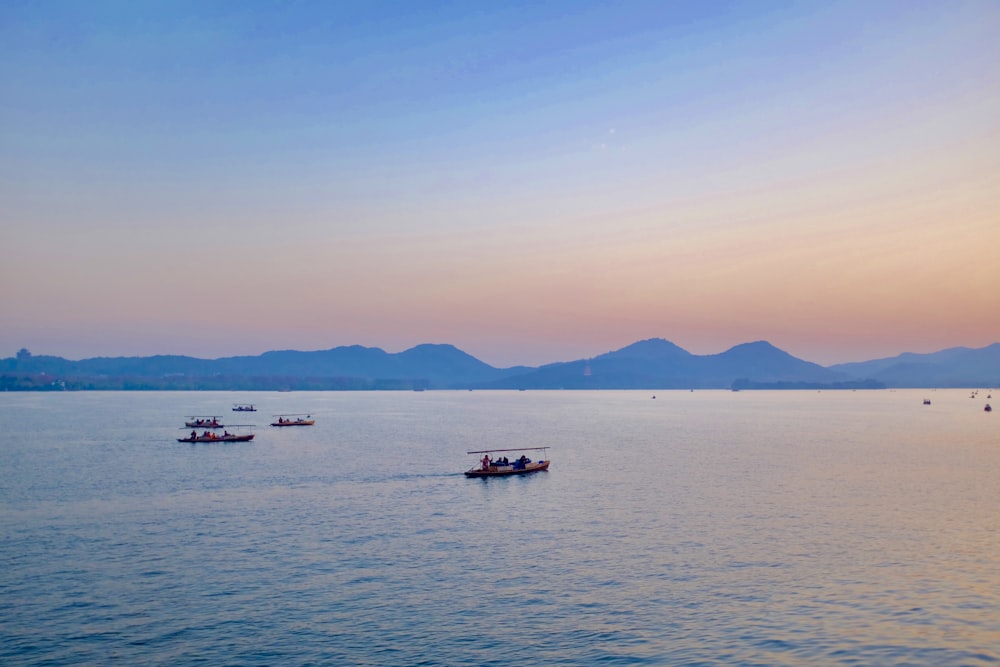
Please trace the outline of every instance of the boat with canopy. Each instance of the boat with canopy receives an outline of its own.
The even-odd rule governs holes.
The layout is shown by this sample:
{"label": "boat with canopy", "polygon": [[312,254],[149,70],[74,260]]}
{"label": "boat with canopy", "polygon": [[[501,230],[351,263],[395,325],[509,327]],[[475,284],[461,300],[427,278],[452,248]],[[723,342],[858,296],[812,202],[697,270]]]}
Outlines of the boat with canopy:
{"label": "boat with canopy", "polygon": [[188,416],[185,422],[185,426],[189,428],[208,428],[215,429],[224,427],[224,424],[220,421],[222,416]]}
{"label": "boat with canopy", "polygon": [[255,412],[256,408],[254,404],[234,404],[231,411],[244,412]]}
{"label": "boat with canopy", "polygon": [[309,414],[302,413],[298,414],[291,414],[273,415],[278,418],[269,425],[277,427],[292,426],[310,426],[315,424],[315,420]]}
{"label": "boat with canopy", "polygon": [[[470,451],[466,454],[484,455],[478,464],[464,473],[468,477],[491,477],[527,474],[549,469],[550,461],[546,454],[548,447],[529,447],[525,448],[503,449]],[[541,459],[533,461],[524,453],[529,451],[542,451]],[[494,458],[492,454],[504,454],[509,452],[522,453],[512,460],[507,455]]]}

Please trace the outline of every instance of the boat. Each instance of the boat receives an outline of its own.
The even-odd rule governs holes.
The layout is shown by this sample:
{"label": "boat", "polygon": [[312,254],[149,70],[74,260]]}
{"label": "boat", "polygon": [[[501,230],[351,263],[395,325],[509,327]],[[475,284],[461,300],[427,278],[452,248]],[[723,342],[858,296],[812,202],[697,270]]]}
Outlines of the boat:
{"label": "boat", "polygon": [[984,408],[984,411],[989,412],[993,411],[991,405],[987,403]]}
{"label": "boat", "polygon": [[[193,429],[188,437],[182,438],[177,438],[178,442],[187,443],[217,443],[240,442],[248,442],[254,440],[255,434],[251,433],[231,433],[227,430],[220,434],[206,430],[200,435]],[[253,425],[234,425],[230,427],[236,429],[247,428],[253,428]]]}
{"label": "boat", "polygon": [[219,416],[188,416],[185,422],[185,426],[189,428],[223,428],[224,424],[219,421],[222,418]]}
{"label": "boat", "polygon": [[[546,456],[547,447],[530,447],[528,448],[502,449],[470,451],[466,454],[482,454],[483,458],[477,465],[464,473],[466,477],[495,477],[527,474],[547,470],[551,462]],[[505,453],[508,452],[521,452],[521,456],[516,458],[511,463],[507,457],[492,458],[491,454]],[[543,451],[542,459],[534,462],[522,453],[529,451]]]}
{"label": "boat", "polygon": [[232,408],[233,411],[242,412],[256,412],[256,407],[252,404],[234,404]]}
{"label": "boat", "polygon": [[931,400],[927,399],[923,399],[923,405],[931,405]]}
{"label": "boat", "polygon": [[302,413],[303,414],[295,414],[273,415],[278,418],[269,425],[277,427],[292,426],[310,426],[315,424],[315,420],[310,415]]}

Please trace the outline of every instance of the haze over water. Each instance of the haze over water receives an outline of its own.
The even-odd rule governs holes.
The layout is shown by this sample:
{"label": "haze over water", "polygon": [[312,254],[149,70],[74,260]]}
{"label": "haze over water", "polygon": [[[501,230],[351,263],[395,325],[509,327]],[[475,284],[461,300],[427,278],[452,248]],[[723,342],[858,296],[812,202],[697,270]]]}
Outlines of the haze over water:
{"label": "haze over water", "polygon": [[[0,530],[0,661],[8,665],[75,664],[638,665],[993,665],[1000,661],[1000,421],[982,408],[986,392],[902,390],[843,392],[622,392],[124,393],[0,394]],[[476,463],[466,450],[549,445],[552,470],[520,478],[471,480],[460,473]],[[256,440],[249,444],[193,445],[177,443],[186,414],[258,424]],[[263,426],[279,412],[311,412],[317,426],[284,430]],[[231,413],[232,403],[255,401],[258,413]]]}

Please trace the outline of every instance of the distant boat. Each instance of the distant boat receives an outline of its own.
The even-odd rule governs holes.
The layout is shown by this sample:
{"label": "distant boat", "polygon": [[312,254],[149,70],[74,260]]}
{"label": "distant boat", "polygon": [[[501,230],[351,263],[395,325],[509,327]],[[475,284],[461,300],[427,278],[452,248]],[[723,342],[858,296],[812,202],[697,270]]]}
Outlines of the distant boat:
{"label": "distant boat", "polygon": [[923,401],[923,405],[931,405],[931,401],[928,399],[924,399]]}
{"label": "distant boat", "polygon": [[293,426],[310,426],[315,424],[315,420],[310,415],[304,414],[278,415],[274,415],[278,419],[269,425],[276,427]]}
{"label": "distant boat", "polygon": [[[543,451],[543,458],[548,447],[532,447],[524,448],[469,451],[468,454],[484,454],[481,462],[464,473],[466,477],[495,477],[527,474],[547,470],[551,461],[544,458],[538,461],[532,461],[522,452],[531,451]],[[520,451],[522,455],[511,462],[505,457],[494,460],[489,454]]]}
{"label": "distant boat", "polygon": [[[189,436],[184,438],[177,438],[178,442],[189,443],[217,443],[240,442],[248,442],[254,440],[255,434],[251,433],[230,433],[226,431],[220,435],[209,431],[204,431],[200,436],[194,429]],[[243,428],[253,428],[253,425],[235,425],[230,428],[238,429]]]}
{"label": "distant boat", "polygon": [[242,412],[254,412],[257,410],[253,404],[235,404],[232,408],[233,411]]}
{"label": "distant boat", "polygon": [[213,429],[222,428],[225,426],[220,422],[221,416],[189,416],[185,422],[185,426],[189,428],[209,428]]}
{"label": "distant boat", "polygon": [[984,411],[989,412],[993,411],[992,410],[992,407],[987,403],[984,408]]}

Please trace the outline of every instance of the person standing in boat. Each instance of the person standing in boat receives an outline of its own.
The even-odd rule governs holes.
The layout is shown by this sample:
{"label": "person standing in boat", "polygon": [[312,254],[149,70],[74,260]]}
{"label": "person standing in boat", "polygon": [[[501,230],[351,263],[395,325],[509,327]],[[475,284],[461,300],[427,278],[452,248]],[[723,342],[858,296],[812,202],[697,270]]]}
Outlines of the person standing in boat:
{"label": "person standing in boat", "polygon": [[484,456],[482,460],[482,467],[483,471],[487,471],[489,469],[490,461],[488,454],[484,454]]}

